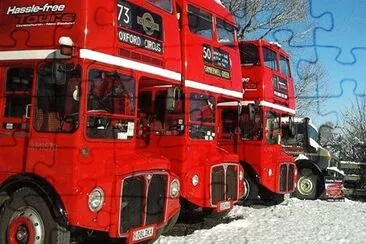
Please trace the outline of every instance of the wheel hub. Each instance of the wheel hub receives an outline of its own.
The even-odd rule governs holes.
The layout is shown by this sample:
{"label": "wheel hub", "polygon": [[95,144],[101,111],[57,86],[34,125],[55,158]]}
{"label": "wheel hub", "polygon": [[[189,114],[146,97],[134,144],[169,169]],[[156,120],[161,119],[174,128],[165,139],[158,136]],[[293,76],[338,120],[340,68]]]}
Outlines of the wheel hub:
{"label": "wheel hub", "polygon": [[303,176],[299,179],[299,184],[298,182],[299,187],[298,189],[300,193],[304,195],[309,195],[313,190],[313,186],[314,188],[312,181],[309,179]]}
{"label": "wheel hub", "polygon": [[28,231],[26,226],[22,225],[18,227],[16,235],[16,240],[17,238],[18,242],[22,243],[26,243],[28,239]]}
{"label": "wheel hub", "polygon": [[25,207],[27,208],[20,209],[14,212],[13,216],[11,217],[10,222],[8,229],[8,240],[9,244],[39,244],[44,243],[45,228],[41,217],[39,213],[34,209],[30,207]]}

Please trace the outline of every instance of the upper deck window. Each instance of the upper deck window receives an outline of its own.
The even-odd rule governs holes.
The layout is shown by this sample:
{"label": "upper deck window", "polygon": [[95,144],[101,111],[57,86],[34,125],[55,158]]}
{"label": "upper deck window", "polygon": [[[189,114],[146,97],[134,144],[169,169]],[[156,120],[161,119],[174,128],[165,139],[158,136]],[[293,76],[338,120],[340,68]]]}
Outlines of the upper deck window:
{"label": "upper deck window", "polygon": [[147,0],[147,1],[156,6],[159,8],[160,8],[170,13],[172,12],[172,1],[170,0]]}
{"label": "upper deck window", "polygon": [[235,30],[233,26],[226,22],[220,19],[217,19],[216,27],[217,29],[218,41],[219,43],[223,43],[227,45],[233,45],[235,41]]}
{"label": "upper deck window", "polygon": [[278,68],[276,58],[276,53],[268,48],[264,47],[263,47],[264,65],[269,68],[273,70],[278,70]]}
{"label": "upper deck window", "polygon": [[206,38],[212,40],[212,34],[213,30],[212,23],[212,15],[195,7],[191,6],[188,6],[188,14],[189,28],[191,32],[197,34]]}
{"label": "upper deck window", "polygon": [[280,69],[281,73],[287,76],[291,76],[289,62],[289,60],[282,56],[280,56]]}
{"label": "upper deck window", "polygon": [[259,55],[257,46],[250,44],[240,45],[240,52],[241,64],[250,66],[251,65],[257,65],[259,62]]}

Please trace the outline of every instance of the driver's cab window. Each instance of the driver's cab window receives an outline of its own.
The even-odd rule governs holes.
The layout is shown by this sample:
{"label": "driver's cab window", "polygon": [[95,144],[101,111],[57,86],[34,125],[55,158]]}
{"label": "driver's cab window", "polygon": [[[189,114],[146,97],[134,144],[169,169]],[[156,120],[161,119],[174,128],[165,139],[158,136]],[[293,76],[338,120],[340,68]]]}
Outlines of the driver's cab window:
{"label": "driver's cab window", "polygon": [[232,109],[234,110],[229,109],[228,110],[224,110],[221,114],[221,129],[222,133],[221,138],[224,139],[232,139],[236,132],[236,130],[238,119],[238,114],[237,109]]}
{"label": "driver's cab window", "polygon": [[135,135],[135,92],[136,82],[134,77],[115,71],[110,71],[98,69],[93,69],[89,71],[88,79],[87,98],[87,112],[88,116],[87,123],[87,133],[88,137],[97,139],[106,138],[104,139],[127,140],[132,139]]}
{"label": "driver's cab window", "polygon": [[241,138],[244,140],[261,140],[262,138],[262,112],[260,108],[261,107],[253,106],[243,106],[241,111],[240,120],[240,128]]}
{"label": "driver's cab window", "polygon": [[4,116],[10,118],[23,118],[26,116],[31,104],[31,95],[33,80],[34,71],[33,68],[23,67],[16,67],[7,69],[6,82],[6,90],[5,94],[6,98]]}
{"label": "driver's cab window", "polygon": [[153,131],[158,135],[172,136],[183,135],[184,131],[184,95],[182,91],[177,87],[166,90],[161,90],[156,92],[154,102],[154,112]]}
{"label": "driver's cab window", "polygon": [[266,112],[266,139],[268,144],[278,144],[279,142],[280,137],[281,133],[280,126],[280,118],[278,114],[274,112]]}
{"label": "driver's cab window", "polygon": [[133,78],[129,76],[124,75],[117,72],[111,72],[95,69],[94,69],[89,72],[88,91],[88,111],[94,110],[101,111],[107,113],[123,115],[134,115],[134,102],[135,82]]}
{"label": "driver's cab window", "polygon": [[199,139],[203,140],[210,141],[215,139],[215,121],[216,115],[215,111],[216,105],[216,98],[210,95],[203,94],[197,93],[190,93],[190,100],[189,104],[190,108],[189,120],[190,124],[189,129],[191,139]]}
{"label": "driver's cab window", "polygon": [[72,63],[44,62],[39,65],[37,71],[37,95],[35,113],[35,122],[34,126],[37,131],[44,132],[73,132],[79,127],[79,111],[81,88],[81,67]]}

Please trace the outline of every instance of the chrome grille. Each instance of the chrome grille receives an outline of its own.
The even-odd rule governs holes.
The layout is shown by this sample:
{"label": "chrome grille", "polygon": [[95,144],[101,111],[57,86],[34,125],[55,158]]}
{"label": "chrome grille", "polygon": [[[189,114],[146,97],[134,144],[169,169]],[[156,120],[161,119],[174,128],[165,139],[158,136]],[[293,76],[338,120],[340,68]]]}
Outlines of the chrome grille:
{"label": "chrome grille", "polygon": [[237,183],[238,181],[238,165],[220,165],[212,168],[211,175],[211,204],[215,205],[222,201],[234,200],[233,201],[237,200],[238,194],[237,195],[238,187]]}
{"label": "chrome grille", "polygon": [[161,223],[164,221],[167,196],[166,197],[167,192],[168,176],[161,174],[148,174],[144,175],[141,175],[129,177],[123,181],[122,190],[120,221],[120,234],[126,233],[130,229],[142,227],[146,225],[157,224]]}

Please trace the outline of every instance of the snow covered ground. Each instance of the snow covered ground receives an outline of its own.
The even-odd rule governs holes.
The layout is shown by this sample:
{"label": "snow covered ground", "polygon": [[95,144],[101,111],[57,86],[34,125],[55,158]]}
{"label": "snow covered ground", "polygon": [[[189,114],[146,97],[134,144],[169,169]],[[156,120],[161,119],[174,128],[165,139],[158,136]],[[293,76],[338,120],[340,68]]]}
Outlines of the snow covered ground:
{"label": "snow covered ground", "polygon": [[235,219],[227,224],[220,224],[208,230],[196,230],[192,235],[178,237],[168,236],[161,236],[156,243],[161,244],[191,244],[230,243],[234,244],[251,243],[271,244],[284,243],[366,243],[366,203],[358,202],[347,200],[344,202],[304,201],[292,198],[280,205],[269,207],[255,208],[236,206],[230,213],[228,218]]}

